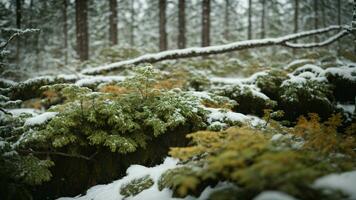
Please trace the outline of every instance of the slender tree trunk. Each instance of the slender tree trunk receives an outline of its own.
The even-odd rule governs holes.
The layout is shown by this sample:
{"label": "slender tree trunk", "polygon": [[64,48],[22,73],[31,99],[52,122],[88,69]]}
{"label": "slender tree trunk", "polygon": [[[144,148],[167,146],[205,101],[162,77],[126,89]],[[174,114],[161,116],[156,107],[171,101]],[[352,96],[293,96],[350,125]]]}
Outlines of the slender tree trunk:
{"label": "slender tree trunk", "polygon": [[118,30],[117,26],[118,22],[117,2],[117,0],[110,0],[109,5],[110,3],[110,9],[109,26],[109,38],[111,45],[115,45],[118,44]]}
{"label": "slender tree trunk", "polygon": [[67,24],[68,26],[67,21],[67,10],[68,4],[67,0],[63,0],[63,28],[64,44],[64,61],[66,65],[68,62],[68,31]]}
{"label": "slender tree trunk", "polygon": [[224,39],[228,41],[230,36],[229,32],[230,18],[229,12],[230,4],[230,0],[225,0],[225,9],[224,24]]}
{"label": "slender tree trunk", "polygon": [[341,0],[337,0],[337,9],[338,9],[337,13],[338,11],[337,16],[337,24],[340,25],[341,25]]}
{"label": "slender tree trunk", "polygon": [[[341,23],[341,0],[337,0],[337,23],[340,27]],[[337,50],[339,54],[341,50],[341,45],[340,41],[337,41],[337,47],[338,49]]]}
{"label": "slender tree trunk", "polygon": [[178,22],[178,28],[179,32],[178,37],[178,48],[180,48],[181,49],[186,47],[186,39],[185,35],[186,29],[186,24],[185,7],[185,0],[179,0],[179,5]]}
{"label": "slender tree trunk", "polygon": [[248,40],[252,39],[252,0],[249,0],[248,3],[248,29],[247,38]]}
{"label": "slender tree trunk", "polygon": [[354,52],[356,55],[356,0],[354,0],[353,7],[353,18],[351,26],[353,31],[354,39]]}
{"label": "slender tree trunk", "polygon": [[89,48],[88,27],[88,22],[87,18],[88,8],[87,0],[77,0],[75,1],[76,15],[76,30],[77,50],[77,54],[79,55],[79,59],[82,61],[88,60],[89,56]]}
{"label": "slender tree trunk", "polygon": [[166,11],[167,1],[165,0],[159,0],[159,47],[160,51],[168,50],[167,49],[167,40],[166,23]]}
{"label": "slender tree trunk", "polygon": [[210,44],[210,0],[203,0],[202,3],[202,46],[209,46]]}
{"label": "slender tree trunk", "polygon": [[[294,0],[294,26],[293,33],[297,33],[299,30],[299,0]],[[293,54],[296,54],[296,49],[293,49]],[[296,43],[297,43],[297,40],[293,41]]]}
{"label": "slender tree trunk", "polygon": [[135,26],[134,28],[135,24],[135,19],[134,17],[135,13],[134,6],[134,2],[135,1],[131,0],[130,5],[130,16],[131,20],[129,21],[131,21],[130,32],[130,45],[133,47],[135,45],[134,36]]}
{"label": "slender tree trunk", "polygon": [[261,23],[261,37],[262,39],[265,38],[265,14],[266,4],[266,0],[262,0],[262,8]]}
{"label": "slender tree trunk", "polygon": [[[21,0],[16,0],[16,25],[17,29],[21,29],[22,13],[22,4]],[[16,43],[17,46],[16,51],[16,59],[17,63],[19,63],[20,55],[20,40],[21,39],[17,38]]]}
{"label": "slender tree trunk", "polygon": [[[318,29],[319,28],[319,24],[318,11],[319,13],[318,2],[319,4],[318,0],[314,0],[314,7],[313,5],[314,11],[314,29]],[[315,36],[314,39],[315,42],[318,42],[319,40],[317,36]]]}
{"label": "slender tree trunk", "polygon": [[320,3],[321,8],[322,22],[323,27],[326,27],[326,22],[325,7],[325,0],[320,0],[321,5]]}

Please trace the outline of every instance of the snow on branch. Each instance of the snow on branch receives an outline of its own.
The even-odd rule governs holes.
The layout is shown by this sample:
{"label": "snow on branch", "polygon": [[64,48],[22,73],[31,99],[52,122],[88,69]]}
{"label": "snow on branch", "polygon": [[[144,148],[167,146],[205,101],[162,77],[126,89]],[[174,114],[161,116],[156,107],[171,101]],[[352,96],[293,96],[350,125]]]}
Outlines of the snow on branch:
{"label": "snow on branch", "polygon": [[0,53],[3,53],[4,50],[9,43],[15,38],[20,36],[24,34],[38,32],[41,30],[39,29],[25,29],[23,30],[19,29],[15,29],[16,32],[10,36],[10,37],[7,41],[0,43]]}
{"label": "snow on branch", "polygon": [[287,42],[284,45],[284,46],[292,48],[309,48],[320,47],[328,45],[334,42],[344,36],[350,33],[349,32],[348,30],[344,30],[335,35],[322,42],[316,43],[299,44]]}
{"label": "snow on branch", "polygon": [[[202,47],[197,47],[165,51],[157,53],[143,55],[133,59],[117,62],[102,66],[82,70],[81,73],[86,74],[99,74],[114,70],[127,65],[137,64],[144,63],[152,63],[164,60],[184,58],[194,57],[215,54],[219,54],[233,51],[237,51],[252,48],[262,47],[275,45],[279,45],[291,48],[304,48],[319,47],[324,46],[330,44],[340,38],[350,33],[350,26],[330,26],[325,28],[315,30],[307,31],[280,37],[274,38],[270,38],[254,40],[249,40],[236,42],[228,44],[214,46]],[[302,44],[292,44],[288,42],[298,39],[320,34],[326,33],[332,31],[340,31],[339,33],[325,41],[320,43]]]}

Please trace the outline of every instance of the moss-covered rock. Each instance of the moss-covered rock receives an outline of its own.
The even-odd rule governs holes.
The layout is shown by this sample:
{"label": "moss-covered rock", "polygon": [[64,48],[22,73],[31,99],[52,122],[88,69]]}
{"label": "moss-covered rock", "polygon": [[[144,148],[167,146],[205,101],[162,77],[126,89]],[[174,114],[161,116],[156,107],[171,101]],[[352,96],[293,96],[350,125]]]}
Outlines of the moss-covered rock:
{"label": "moss-covered rock", "polygon": [[215,87],[210,91],[218,95],[227,97],[237,102],[237,105],[233,107],[233,110],[245,114],[250,114],[263,115],[263,110],[266,109],[273,108],[277,103],[271,100],[264,94],[260,92],[254,87],[250,85],[240,85],[227,85],[220,87]]}

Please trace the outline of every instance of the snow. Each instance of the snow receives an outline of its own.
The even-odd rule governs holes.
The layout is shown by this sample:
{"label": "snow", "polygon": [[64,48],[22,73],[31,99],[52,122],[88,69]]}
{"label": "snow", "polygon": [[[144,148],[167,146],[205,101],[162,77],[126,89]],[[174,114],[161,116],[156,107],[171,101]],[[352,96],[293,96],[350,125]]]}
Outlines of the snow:
{"label": "snow", "polygon": [[311,64],[307,64],[305,65],[300,67],[296,69],[293,73],[295,75],[297,75],[303,72],[304,72],[308,71],[313,73],[317,75],[322,73],[325,71],[322,68],[316,65]]}
{"label": "snow", "polygon": [[294,60],[284,67],[282,68],[284,69],[288,69],[294,66],[298,65],[302,65],[309,64],[314,62],[314,60],[310,59],[300,59],[298,60]]}
{"label": "snow", "polygon": [[355,105],[353,104],[339,104],[341,103],[337,104],[337,107],[341,108],[346,112],[353,114],[355,111]]}
{"label": "snow", "polygon": [[23,113],[31,114],[33,116],[39,115],[37,114],[41,111],[40,110],[29,108],[21,108],[19,109],[7,109],[6,111],[10,113],[14,116],[16,117],[21,115]]}
{"label": "snow", "polygon": [[261,193],[256,197],[252,200],[297,200],[297,199],[285,193],[278,191],[265,191]]}
{"label": "snow", "polygon": [[39,115],[26,119],[25,124],[23,125],[30,126],[39,125],[44,123],[54,117],[59,113],[57,112],[47,112],[43,113]]}
{"label": "snow", "polygon": [[349,196],[349,199],[356,199],[356,171],[349,171],[351,172],[346,172],[339,174],[332,174],[319,178],[314,182],[313,187],[320,189],[334,190],[338,190]]}
{"label": "snow", "polygon": [[348,65],[350,66],[334,67],[328,68],[322,73],[325,74],[330,74],[339,76],[345,79],[347,79],[351,81],[356,81],[356,66],[354,65]]}
{"label": "snow", "polygon": [[203,107],[203,108],[211,113],[208,115],[207,122],[211,125],[216,122],[220,122],[223,123],[227,121],[234,122],[250,123],[253,126],[257,126],[257,125],[265,123],[264,120],[261,119],[257,117],[234,112],[227,110],[220,109],[216,108],[212,108]]}
{"label": "snow", "polygon": [[210,77],[210,81],[217,83],[222,83],[235,85],[236,84],[252,84],[256,82],[257,78],[261,76],[265,76],[268,75],[268,71],[262,71],[254,74],[249,77],[245,78],[241,77]]}
{"label": "snow", "polygon": [[94,76],[92,77],[88,77],[81,79],[77,81],[76,81],[75,85],[80,86],[84,86],[96,84],[100,83],[109,82],[119,82],[125,80],[126,77],[124,76]]}
{"label": "snow", "polygon": [[121,179],[115,181],[111,183],[104,185],[98,185],[88,189],[86,195],[78,197],[70,198],[64,197],[57,200],[68,200],[72,199],[85,200],[120,200],[124,198],[119,192],[121,187],[126,184],[135,179],[141,178],[148,175],[151,177],[154,182],[153,186],[143,191],[139,194],[133,197],[127,198],[128,199],[142,199],[143,196],[145,200],[146,199],[168,199],[172,196],[172,192],[168,189],[165,189],[161,191],[158,190],[158,180],[162,173],[170,169],[177,167],[178,160],[173,158],[167,157],[162,164],[152,167],[146,167],[139,165],[132,165],[127,169],[126,173],[127,175]]}
{"label": "snow", "polygon": [[2,82],[6,84],[8,86],[13,86],[17,85],[17,82],[13,81],[8,79],[0,78],[0,82]]}
{"label": "snow", "polygon": [[280,140],[283,136],[284,135],[279,133],[274,135],[273,135],[271,139],[269,140],[273,141],[277,141]]}

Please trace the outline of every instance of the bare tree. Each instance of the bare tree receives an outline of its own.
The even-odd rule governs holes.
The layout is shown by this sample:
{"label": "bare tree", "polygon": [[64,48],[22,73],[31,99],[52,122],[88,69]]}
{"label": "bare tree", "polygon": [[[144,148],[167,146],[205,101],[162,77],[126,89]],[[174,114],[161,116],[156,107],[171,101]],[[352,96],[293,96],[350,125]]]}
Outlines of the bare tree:
{"label": "bare tree", "polygon": [[67,14],[68,0],[63,0],[63,28],[64,44],[64,59],[66,65],[68,61],[68,31]]}
{"label": "bare tree", "polygon": [[186,39],[185,35],[186,29],[186,24],[185,7],[185,0],[179,0],[178,7],[179,7],[178,16],[178,48],[180,48],[181,49],[186,47]]}
{"label": "bare tree", "polygon": [[167,40],[166,23],[166,13],[167,1],[165,0],[159,0],[159,47],[160,51],[168,50],[167,49]]}
{"label": "bare tree", "polygon": [[118,44],[118,30],[117,26],[118,22],[117,2],[117,0],[110,0],[109,5],[110,3],[110,9],[109,26],[109,38],[112,46]]}
{"label": "bare tree", "polygon": [[353,18],[351,26],[353,35],[354,35],[354,52],[356,55],[356,0],[354,0],[353,7]]}
{"label": "bare tree", "polygon": [[[314,29],[318,29],[319,27],[319,22],[318,11],[319,13],[318,2],[319,4],[318,0],[314,0],[313,8],[314,10]],[[315,35],[314,40],[316,42],[318,42],[318,37],[319,36]]]}
{"label": "bare tree", "polygon": [[[22,13],[22,4],[21,0],[16,0],[16,23],[17,29],[21,29]],[[16,58],[17,62],[19,62],[20,52],[20,41],[18,38],[16,42],[17,43],[16,54]]]}
{"label": "bare tree", "polygon": [[130,1],[130,16],[131,20],[130,18],[131,23],[130,28],[130,45],[133,46],[135,45],[134,37],[135,25],[135,20],[134,15],[135,17],[134,1],[132,1],[134,0]]}
{"label": "bare tree", "polygon": [[248,30],[247,37],[249,40],[252,39],[252,0],[249,0],[248,3]]}
{"label": "bare tree", "polygon": [[[299,30],[299,0],[294,0],[294,26],[293,33],[297,33]],[[293,54],[296,54],[296,49],[293,49]],[[296,42],[297,42],[297,40],[293,41]]]}
{"label": "bare tree", "polygon": [[229,10],[230,8],[230,0],[225,0],[225,8],[224,23],[224,38],[225,40],[229,40],[229,36],[230,36],[229,32],[230,18],[230,14]]}
{"label": "bare tree", "polygon": [[261,38],[265,38],[265,16],[266,4],[266,0],[261,0],[262,6],[261,22]]}
{"label": "bare tree", "polygon": [[75,1],[76,15],[76,32],[77,48],[77,52],[81,61],[88,60],[89,56],[89,48],[88,27],[88,23],[87,19],[88,7],[87,0],[77,0]]}
{"label": "bare tree", "polygon": [[202,3],[202,30],[201,34],[202,46],[209,46],[210,44],[210,0],[203,0]]}

